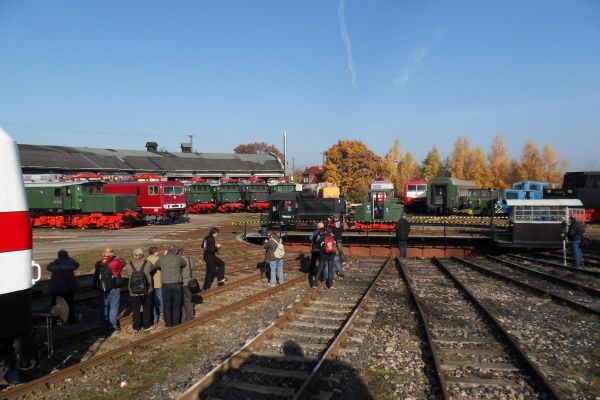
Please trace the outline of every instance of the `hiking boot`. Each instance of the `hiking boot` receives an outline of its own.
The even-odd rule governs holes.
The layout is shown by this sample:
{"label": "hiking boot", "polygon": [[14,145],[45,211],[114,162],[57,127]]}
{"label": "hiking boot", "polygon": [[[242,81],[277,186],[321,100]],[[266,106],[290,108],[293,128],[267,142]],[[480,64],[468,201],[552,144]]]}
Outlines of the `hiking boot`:
{"label": "hiking boot", "polygon": [[342,278],[346,276],[345,275],[343,272],[337,273],[336,271],[336,274],[337,276]]}

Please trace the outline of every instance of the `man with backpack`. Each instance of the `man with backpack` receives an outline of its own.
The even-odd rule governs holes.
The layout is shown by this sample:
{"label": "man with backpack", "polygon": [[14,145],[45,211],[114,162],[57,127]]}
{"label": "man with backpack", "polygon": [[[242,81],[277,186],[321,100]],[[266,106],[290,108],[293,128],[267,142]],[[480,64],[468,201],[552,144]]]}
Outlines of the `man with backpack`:
{"label": "man with backpack", "polygon": [[126,274],[129,278],[129,291],[131,299],[132,313],[133,320],[132,327],[134,331],[147,330],[151,329],[153,313],[152,311],[153,301],[153,286],[151,273],[158,268],[144,257],[144,251],[140,248],[136,248],[133,252],[133,260],[126,264]]}
{"label": "man with backpack", "polygon": [[[325,271],[326,277],[326,284],[329,289],[334,288],[333,275],[334,258],[336,257],[336,252],[337,248],[335,239],[330,232],[326,231],[319,241],[320,245],[320,257],[319,267],[317,271],[316,277],[320,277]],[[315,281],[313,287],[318,286],[318,281]]]}
{"label": "man with backpack", "polygon": [[180,323],[181,318],[182,292],[182,280],[183,282],[182,269],[187,265],[185,260],[177,254],[178,248],[173,245],[169,245],[165,254],[158,259],[155,266],[161,269],[161,273],[164,314],[165,327],[172,327]]}
{"label": "man with backpack", "polygon": [[270,279],[269,286],[276,286],[277,280],[279,284],[284,284],[284,277],[283,270],[284,264],[283,259],[285,255],[285,252],[282,238],[275,232],[271,232],[269,235],[269,239],[265,240],[264,247],[266,251],[265,260],[269,263],[270,269]]}
{"label": "man with backpack", "polygon": [[214,227],[210,229],[210,230],[208,235],[202,240],[203,257],[206,264],[206,270],[205,279],[202,290],[209,290],[216,276],[219,286],[224,284],[226,280],[224,276],[224,271],[225,265],[224,261],[217,256],[217,254],[221,246],[220,244],[217,244],[215,239],[219,232],[218,228]]}
{"label": "man with backpack", "polygon": [[104,250],[102,259],[96,262],[95,266],[94,281],[94,287],[101,293],[101,299],[100,312],[102,321],[109,323],[111,328],[115,331],[120,331],[117,318],[118,317],[120,301],[120,288],[122,284],[121,272],[125,265],[124,260],[119,257],[115,256],[113,249],[107,246]]}

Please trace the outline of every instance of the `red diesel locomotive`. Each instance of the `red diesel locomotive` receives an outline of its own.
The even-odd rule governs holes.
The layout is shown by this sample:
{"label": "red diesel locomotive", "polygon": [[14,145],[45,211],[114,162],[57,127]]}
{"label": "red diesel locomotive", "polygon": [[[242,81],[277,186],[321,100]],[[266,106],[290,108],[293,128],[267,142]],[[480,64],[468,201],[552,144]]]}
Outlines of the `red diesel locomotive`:
{"label": "red diesel locomotive", "polygon": [[132,194],[136,195],[137,199],[136,205],[138,208],[142,218],[148,222],[171,221],[182,217],[186,211],[186,203],[185,188],[183,183],[175,181],[159,181],[151,182],[131,181],[133,182],[113,183],[106,183],[103,187],[103,193],[120,194]]}
{"label": "red diesel locomotive", "polygon": [[404,188],[404,203],[405,209],[413,211],[423,211],[427,209],[427,188],[428,180],[423,178],[413,178],[405,183]]}

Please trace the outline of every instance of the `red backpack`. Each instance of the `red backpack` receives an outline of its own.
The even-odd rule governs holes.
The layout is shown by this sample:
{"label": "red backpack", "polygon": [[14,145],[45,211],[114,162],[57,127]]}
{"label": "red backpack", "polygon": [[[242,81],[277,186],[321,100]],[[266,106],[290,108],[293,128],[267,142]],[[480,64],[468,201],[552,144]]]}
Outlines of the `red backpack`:
{"label": "red backpack", "polygon": [[334,238],[329,235],[325,237],[323,247],[324,245],[324,252],[327,254],[335,254],[336,250],[336,242]]}

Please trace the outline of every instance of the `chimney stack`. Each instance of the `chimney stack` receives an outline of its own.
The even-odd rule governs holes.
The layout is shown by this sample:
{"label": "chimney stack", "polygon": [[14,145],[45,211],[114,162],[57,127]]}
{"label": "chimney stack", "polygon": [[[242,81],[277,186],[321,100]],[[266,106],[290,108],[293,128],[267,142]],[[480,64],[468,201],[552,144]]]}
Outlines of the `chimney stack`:
{"label": "chimney stack", "polygon": [[147,150],[147,151],[152,152],[157,152],[158,148],[158,146],[157,142],[147,142],[145,146]]}

